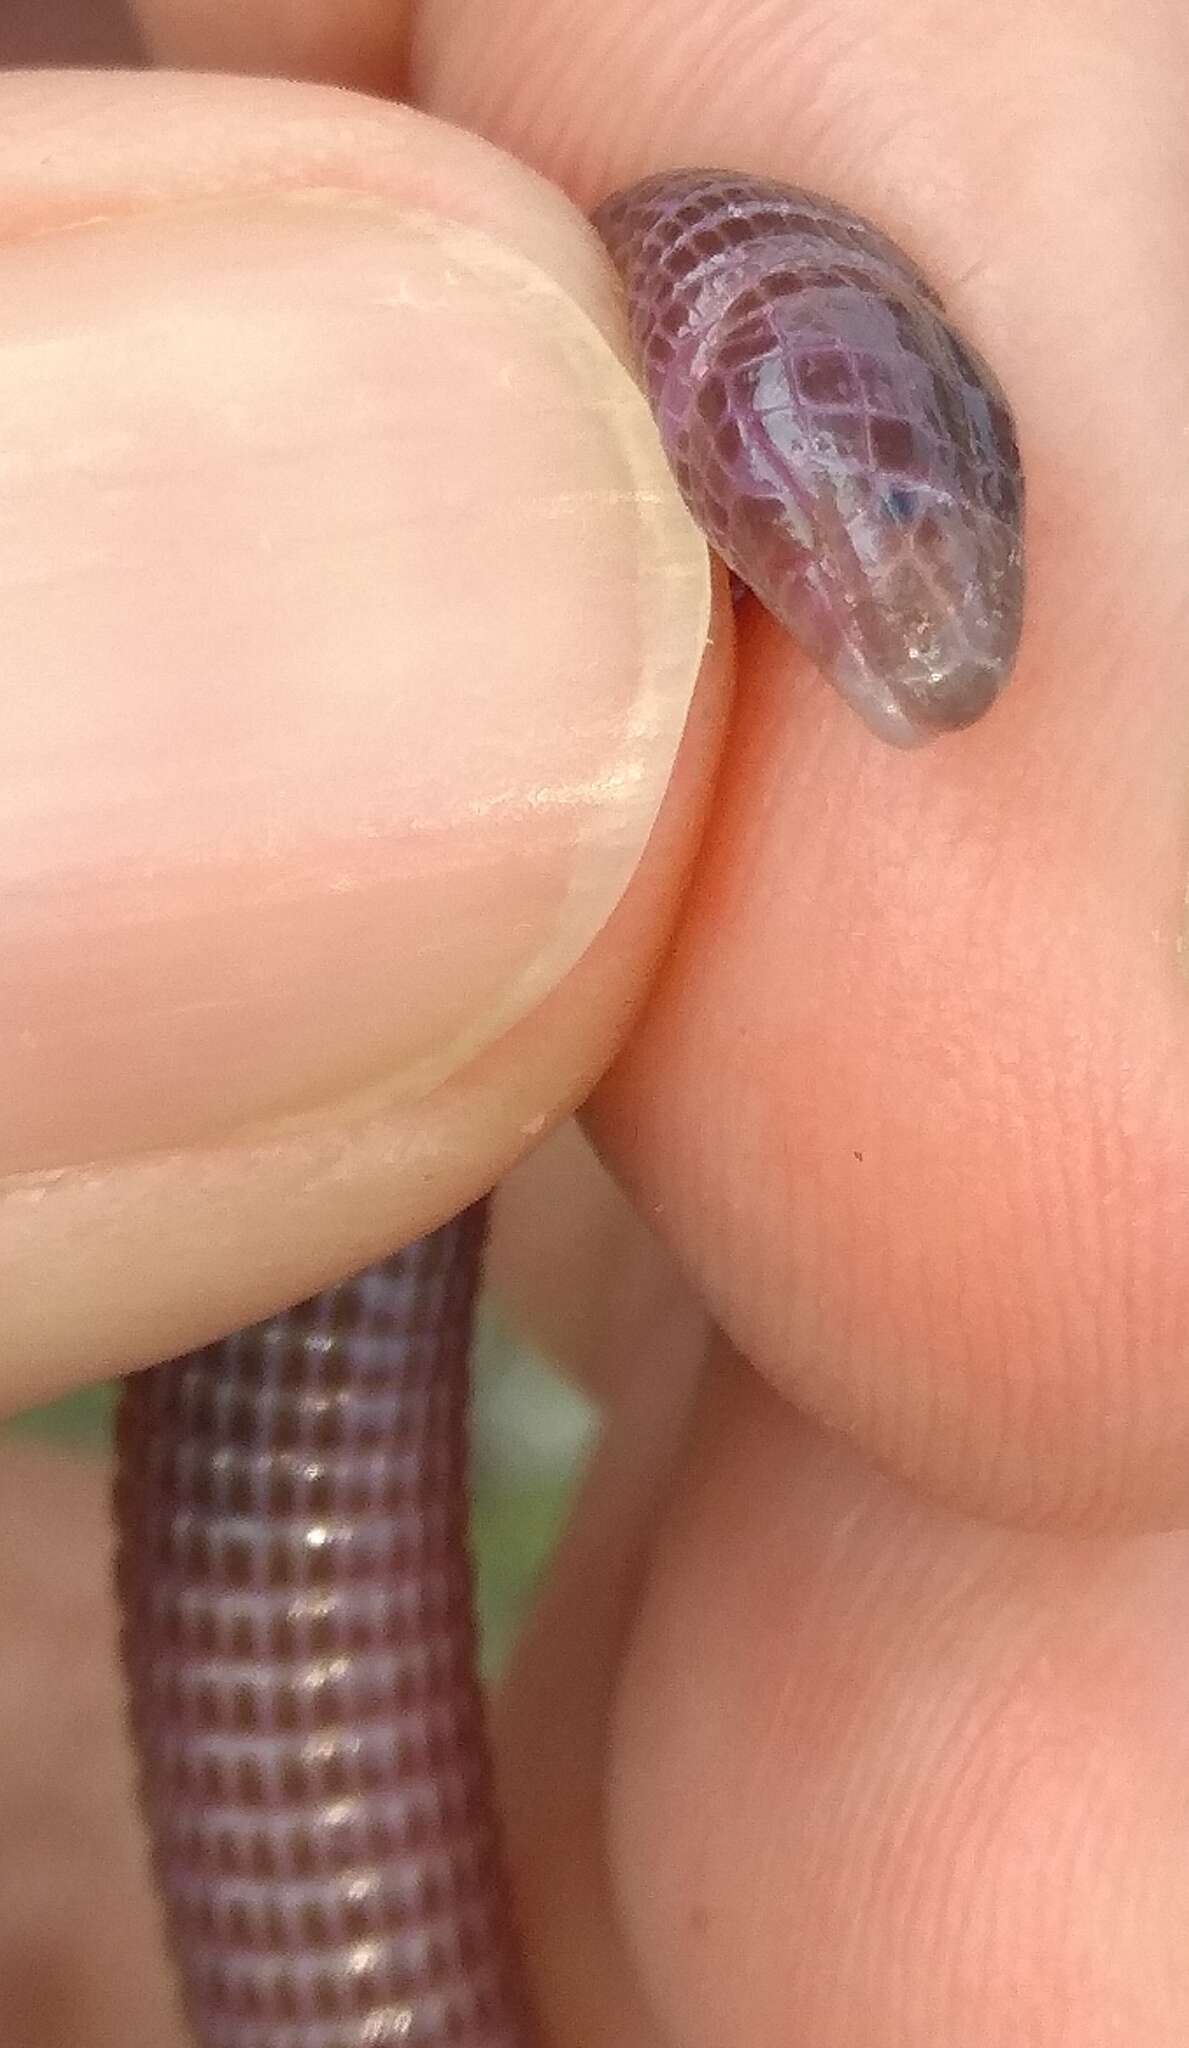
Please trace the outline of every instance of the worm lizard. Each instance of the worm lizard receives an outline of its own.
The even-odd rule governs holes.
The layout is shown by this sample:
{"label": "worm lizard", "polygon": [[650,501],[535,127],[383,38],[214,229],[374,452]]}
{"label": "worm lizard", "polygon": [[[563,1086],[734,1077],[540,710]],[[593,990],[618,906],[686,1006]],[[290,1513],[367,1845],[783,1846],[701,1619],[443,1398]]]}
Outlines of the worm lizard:
{"label": "worm lizard", "polygon": [[[482,1204],[377,1266],[272,1319],[129,1379],[120,1400],[116,1486],[125,1667],[146,1820],[194,2048],[527,2048],[537,2039],[498,1836],[476,1663],[466,1534],[465,1431],[469,1329],[484,1236]],[[808,192],[736,173],[686,170],[652,177],[603,203],[594,221],[623,279],[634,352],[678,486],[713,547],[882,738],[905,747],[971,723],[989,707],[1014,663],[1022,611],[1022,474],[1010,412],[993,375],[949,325],[937,294],[908,257],[861,217]]]}

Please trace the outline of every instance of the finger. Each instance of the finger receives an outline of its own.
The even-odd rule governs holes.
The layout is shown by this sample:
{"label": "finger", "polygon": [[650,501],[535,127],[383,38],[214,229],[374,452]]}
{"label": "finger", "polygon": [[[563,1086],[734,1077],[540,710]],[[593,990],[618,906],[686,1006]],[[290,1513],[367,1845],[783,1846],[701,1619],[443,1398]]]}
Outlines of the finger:
{"label": "finger", "polygon": [[1034,1519],[1168,1521],[1189,1509],[1189,1008],[1183,964],[1189,734],[1184,694],[1189,526],[1176,421],[1189,405],[1183,241],[1187,30],[1183,10],[1072,6],[974,11],[957,0],[855,0],[737,10],[673,0],[652,9],[541,7],[490,17],[474,0],[427,0],[413,83],[427,103],[492,135],[561,179],[584,207],[613,185],[663,163],[739,163],[829,191],[873,214],[919,258],[1005,384],[1018,414],[1028,483],[1029,596],[1019,675],[985,726],[909,761],[879,750],[827,696],[786,639],[761,620],[747,622],[744,685],[706,857],[657,1001],[601,1107],[600,1137],[742,1348],[784,1389],[916,1481],[990,1513]]}
{"label": "finger", "polygon": [[99,1462],[22,1446],[0,1446],[0,1634],[6,1649],[0,1668],[0,1810],[4,1817],[5,1854],[0,1861],[0,2038],[27,2048],[126,2048],[131,2041],[183,2048],[183,2032],[166,1966],[141,1832],[137,1822],[116,1666],[108,1567],[110,1508],[106,1470]]}
{"label": "finger", "polygon": [[399,90],[413,7],[408,0],[263,0],[134,0],[142,31],[153,57],[159,64],[265,74],[347,85],[367,90],[394,92]]}
{"label": "finger", "polygon": [[705,1312],[670,1253],[617,1186],[576,1123],[570,1122],[513,1168],[498,1190],[485,1273],[515,1327],[600,1405],[628,1398],[640,1373],[640,1358],[665,1358],[665,1376],[674,1394],[699,1369],[707,1348]]}
{"label": "finger", "polygon": [[727,2042],[787,2048],[791,2031],[822,2048],[1009,2048],[1103,2048],[1124,2040],[1175,2048],[1189,2026],[1189,1976],[1182,1939],[1187,1897],[1189,1670],[1182,1623],[1189,1572],[1185,1535],[1076,1540],[994,1529],[924,1505],[799,1419],[743,1367],[719,1373],[674,1473],[659,1530],[633,1527],[649,1554],[607,1571],[619,1602],[617,1633],[606,1628],[596,1548],[627,1522],[611,1473],[569,1541],[575,1567],[549,1590],[508,1703],[504,1734],[523,1760],[514,1778],[535,1942],[551,2012],[590,2015],[589,2032],[557,2026],[557,2039],[608,2038],[617,1966],[606,1958],[596,1989],[589,1981],[605,1930],[619,1928],[628,1954],[618,1963],[650,2024],[636,2038],[696,2048]]}
{"label": "finger", "polygon": [[161,1355],[307,1291],[470,1200],[593,1080],[653,965],[696,830],[719,719],[713,686],[686,727],[707,617],[705,552],[660,470],[642,401],[595,324],[614,325],[589,233],[549,192],[478,145],[409,114],[266,84],[44,77],[5,81],[0,184],[9,290],[0,297],[0,404],[13,507],[0,564],[6,643],[0,863],[8,891],[0,1000],[6,1074],[0,1248],[8,1393],[14,1401],[68,1376]]}

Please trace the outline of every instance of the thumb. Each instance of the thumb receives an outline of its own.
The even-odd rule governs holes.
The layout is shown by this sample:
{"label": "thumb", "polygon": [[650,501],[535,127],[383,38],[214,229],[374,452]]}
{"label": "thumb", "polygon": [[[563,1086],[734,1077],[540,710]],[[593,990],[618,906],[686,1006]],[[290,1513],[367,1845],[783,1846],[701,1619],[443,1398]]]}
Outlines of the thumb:
{"label": "thumb", "polygon": [[0,80],[0,389],[0,601],[7,683],[0,705],[0,882],[6,902],[0,968],[0,1272],[13,1403],[74,1377],[172,1351],[276,1306],[436,1221],[479,1191],[604,1066],[659,943],[693,829],[715,721],[698,720],[661,831],[653,832],[681,739],[706,632],[706,554],[663,472],[643,402],[606,338],[615,319],[588,230],[549,190],[480,144],[413,115],[318,91],[259,83],[27,77]]}

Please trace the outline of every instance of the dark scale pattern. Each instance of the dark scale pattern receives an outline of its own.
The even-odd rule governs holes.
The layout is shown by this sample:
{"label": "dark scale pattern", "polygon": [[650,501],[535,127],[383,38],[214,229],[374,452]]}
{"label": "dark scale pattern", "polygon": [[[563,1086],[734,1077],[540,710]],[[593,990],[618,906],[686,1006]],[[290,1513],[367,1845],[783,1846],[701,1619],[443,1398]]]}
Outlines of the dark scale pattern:
{"label": "dark scale pattern", "polygon": [[483,1220],[477,1209],[383,1264],[291,1311],[128,1381],[119,1414],[117,1498],[126,1667],[155,1860],[194,2040],[206,2048],[526,2048],[533,2036],[511,1941],[508,1895],[495,1834],[474,1642],[466,1532],[465,1451],[466,1358]]}
{"label": "dark scale pattern", "polygon": [[970,723],[992,703],[1012,665],[1020,633],[1023,590],[1021,468],[1008,404],[990,372],[948,325],[936,294],[909,259],[873,227],[828,201],[776,182],[713,171],[681,171],[649,179],[606,201],[594,219],[625,281],[633,338],[667,452],[692,513],[728,564],[795,636],[875,731],[901,745]]}

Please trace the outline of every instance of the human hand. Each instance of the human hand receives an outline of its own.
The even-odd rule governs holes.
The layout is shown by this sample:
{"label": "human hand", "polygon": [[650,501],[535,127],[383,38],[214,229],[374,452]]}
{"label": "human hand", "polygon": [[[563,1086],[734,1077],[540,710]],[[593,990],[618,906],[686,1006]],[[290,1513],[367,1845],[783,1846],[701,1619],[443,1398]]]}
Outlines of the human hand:
{"label": "human hand", "polygon": [[[558,2041],[874,2044],[1181,2042],[1189,2006],[1182,1952],[1185,1537],[1186,1489],[1186,1034],[1179,940],[1185,883],[1184,544],[1180,459],[1184,26],[1172,8],[971,12],[959,5],[602,9],[542,5],[525,16],[440,0],[398,26],[378,7],[310,35],[296,6],[225,23],[190,11],[186,58],[284,66],[319,46],[318,66],[478,128],[561,183],[579,204],[662,162],[735,162],[818,186],[878,217],[922,260],[1014,399],[1030,486],[1030,611],[1019,678],[984,728],[908,762],[879,752],[762,619],[746,621],[732,734],[685,914],[644,1018],[590,1112],[598,1139],[732,1341],[682,1419],[701,1336],[689,1297],[614,1198],[543,1156],[518,1176],[502,1260],[539,1316],[548,1274],[555,1346],[603,1392],[614,1420],[503,1706],[509,1801],[537,1981]],[[16,1188],[0,1243],[17,1287],[13,1396],[198,1335],[198,1317],[240,1318],[423,1221],[585,1077],[659,948],[714,754],[719,684],[707,669],[661,824],[624,902],[573,975],[491,1051],[483,1089],[468,1075],[396,1120],[207,1151],[182,1144],[137,1183],[137,1164]],[[51,184],[58,220],[79,219],[80,194],[134,206],[216,183],[349,184],[474,215],[470,148],[401,114],[261,85],[46,86],[15,143],[20,220]],[[515,172],[483,168],[489,222],[597,312],[605,284],[576,223]],[[531,654],[528,604],[572,571],[572,536],[544,568],[542,521],[525,550],[532,590],[483,615],[483,659]],[[106,673],[145,648],[145,617],[98,610]],[[613,591],[581,621],[598,704],[623,686],[615,650],[592,647]],[[64,665],[25,651],[13,668],[39,702]],[[233,679],[254,690],[271,654],[259,624]],[[160,917],[145,932],[141,979],[173,938]],[[154,572],[178,580],[176,535],[164,523]],[[230,539],[213,529],[202,575],[223,574]],[[302,619],[320,617],[329,586],[311,582]],[[159,1064],[173,1033],[145,1025]],[[171,638],[168,680],[191,675]],[[79,584],[55,571],[59,612]]]}

